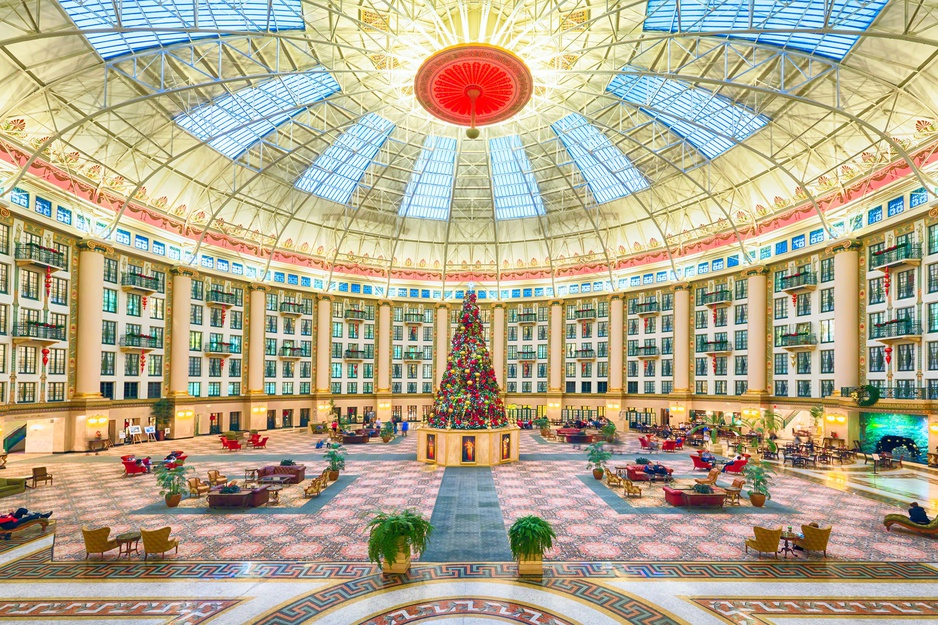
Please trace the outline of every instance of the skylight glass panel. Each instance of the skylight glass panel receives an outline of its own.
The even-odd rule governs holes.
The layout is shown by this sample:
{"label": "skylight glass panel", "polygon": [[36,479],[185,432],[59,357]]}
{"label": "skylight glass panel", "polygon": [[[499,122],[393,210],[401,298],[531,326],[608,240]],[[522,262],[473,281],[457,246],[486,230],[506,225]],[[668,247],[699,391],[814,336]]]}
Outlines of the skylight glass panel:
{"label": "skylight glass panel", "polygon": [[[865,31],[879,15],[889,0],[791,0],[784,2],[765,0],[740,1],[674,0],[648,0],[644,31],[695,32],[760,29],[771,30],[802,29],[807,31],[825,28],[844,31]],[[744,39],[807,52],[838,60],[843,59],[857,41],[859,36],[852,34],[800,32],[796,33],[776,32],[729,34],[730,38]]]}
{"label": "skylight glass panel", "polygon": [[[130,31],[116,32],[85,32],[86,38],[102,58],[109,59],[142,50],[176,43],[220,37],[218,30],[261,32],[272,31],[305,30],[300,0],[123,0],[116,2],[109,0],[59,0],[61,6],[80,30],[90,31],[121,27]],[[201,31],[183,32],[178,29],[205,29]],[[159,28],[177,29],[164,31]]]}
{"label": "skylight glass panel", "polygon": [[328,72],[318,69],[300,74],[293,74],[267,81],[255,87],[246,88],[220,97],[212,102],[177,116],[175,120],[180,127],[230,159],[235,159],[278,127],[302,111],[306,106],[324,99],[340,90],[338,83]]}
{"label": "skylight glass panel", "polygon": [[427,135],[405,191],[403,200],[399,210],[400,216],[444,220],[448,219],[453,187],[456,152],[456,139]]}
{"label": "skylight glass panel", "polygon": [[[747,138],[767,124],[769,119],[752,111],[730,99],[705,89],[692,86],[682,82],[655,76],[620,74],[611,81],[606,90],[621,99],[639,106],[644,113],[656,119],[684,138],[708,158],[713,159],[736,145],[728,136],[740,141]],[[665,114],[660,111],[670,111],[674,114]]]}
{"label": "skylight glass panel", "polygon": [[601,204],[624,197],[648,187],[647,181],[626,156],[599,130],[587,122],[584,117],[576,113],[572,113],[552,124],[551,128],[560,139],[584,178],[597,203]]}
{"label": "skylight glass panel", "polygon": [[343,204],[348,203],[356,187],[367,169],[371,165],[385,141],[395,126],[389,121],[373,113],[368,113],[344,133],[318,157],[296,182],[296,187],[311,194]]}
{"label": "skylight glass panel", "polygon": [[492,138],[489,142],[489,148],[495,211],[496,220],[538,216],[546,214],[530,161],[524,151],[519,135]]}

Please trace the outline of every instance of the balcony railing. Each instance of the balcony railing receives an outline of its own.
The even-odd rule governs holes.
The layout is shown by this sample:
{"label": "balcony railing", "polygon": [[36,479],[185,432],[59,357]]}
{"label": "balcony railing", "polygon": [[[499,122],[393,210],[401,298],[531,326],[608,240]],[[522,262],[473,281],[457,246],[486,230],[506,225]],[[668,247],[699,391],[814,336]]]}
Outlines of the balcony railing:
{"label": "balcony railing", "polygon": [[141,289],[154,292],[159,290],[160,286],[160,280],[156,277],[138,273],[130,272],[126,272],[122,275],[121,286]]}
{"label": "balcony railing", "polygon": [[67,330],[65,326],[59,326],[42,323],[33,323],[28,322],[17,324],[13,328],[13,336],[19,338],[27,338],[54,341],[65,341]]}
{"label": "balcony railing", "polygon": [[591,359],[596,357],[596,352],[592,349],[580,349],[573,352],[575,358],[580,359]]}
{"label": "balcony railing", "polygon": [[44,247],[38,244],[32,243],[16,243],[15,250],[15,259],[22,261],[30,261],[45,266],[53,267],[65,270],[67,264],[65,254],[54,249]]}
{"label": "balcony railing", "polygon": [[405,312],[403,316],[404,322],[408,324],[419,324],[424,322],[424,317],[423,313],[417,312]]}
{"label": "balcony railing", "polygon": [[405,351],[403,354],[403,360],[424,360],[424,355],[423,351]]}
{"label": "balcony railing", "polygon": [[518,351],[516,354],[516,360],[524,361],[531,360],[536,360],[537,356],[536,351],[531,350],[529,351]]}
{"label": "balcony railing", "polygon": [[128,334],[120,338],[119,345],[122,347],[126,347],[146,349],[158,349],[162,347],[162,342],[159,337],[155,336],[136,335]]}
{"label": "balcony railing", "polygon": [[366,320],[368,315],[366,311],[362,310],[354,309],[346,309],[344,312],[344,319],[362,320]]}
{"label": "balcony railing", "polygon": [[817,345],[818,341],[815,334],[807,333],[797,333],[795,334],[788,334],[779,336],[777,345],[781,347],[787,347],[810,346]]}
{"label": "balcony railing", "polygon": [[592,308],[586,308],[582,309],[574,310],[574,318],[578,320],[583,319],[595,319],[597,315],[596,309]]}
{"label": "balcony railing", "polygon": [[660,304],[657,302],[644,302],[638,303],[635,307],[636,313],[640,315],[644,314],[648,314],[657,313],[660,311]]}
{"label": "balcony railing", "polygon": [[279,351],[279,355],[285,357],[310,357],[311,354],[310,349],[304,349],[303,347],[287,346],[282,346]]}
{"label": "balcony railing", "polygon": [[230,343],[210,343],[206,345],[204,352],[209,353],[219,353],[228,354],[232,353],[232,347]]}
{"label": "balcony railing", "polygon": [[302,314],[310,314],[310,312],[306,310],[305,304],[301,302],[284,301],[279,304],[280,313],[301,315]]}
{"label": "balcony railing", "polygon": [[346,349],[344,353],[344,358],[348,359],[357,360],[361,360],[369,357],[364,350],[350,349]]}
{"label": "balcony railing", "polygon": [[[938,389],[928,389],[921,387],[912,387],[890,386],[888,387],[878,387],[880,399],[920,400],[925,399],[935,399],[938,395]],[[842,387],[841,392],[842,396],[849,397],[862,389],[855,387]]]}
{"label": "balcony railing", "polygon": [[922,327],[920,323],[910,319],[896,319],[872,325],[869,331],[869,339],[876,340],[905,337],[906,336],[916,336],[922,334]]}
{"label": "balcony railing", "polygon": [[732,301],[732,292],[727,289],[722,289],[701,295],[700,300],[700,305],[712,305],[724,303],[728,303]]}
{"label": "balcony railing", "polygon": [[731,351],[731,343],[727,340],[723,340],[719,341],[703,341],[698,343],[696,347],[696,353],[714,353]]}
{"label": "balcony railing", "polygon": [[216,303],[231,306],[237,305],[237,295],[234,293],[230,293],[218,290],[210,290],[207,295],[207,301],[211,303]]}
{"label": "balcony railing", "polygon": [[922,257],[922,248],[921,244],[904,243],[882,250],[871,255],[870,266],[873,270],[914,260],[920,260]]}
{"label": "balcony railing", "polygon": [[659,350],[657,346],[640,346],[636,348],[636,355],[640,357],[645,356],[655,356],[659,355]]}
{"label": "balcony railing", "polygon": [[517,313],[517,323],[536,323],[537,319],[537,314],[534,312],[521,312]]}
{"label": "balcony railing", "polygon": [[797,274],[779,277],[779,285],[782,290],[793,290],[817,285],[817,276],[815,272],[811,271],[802,271]]}

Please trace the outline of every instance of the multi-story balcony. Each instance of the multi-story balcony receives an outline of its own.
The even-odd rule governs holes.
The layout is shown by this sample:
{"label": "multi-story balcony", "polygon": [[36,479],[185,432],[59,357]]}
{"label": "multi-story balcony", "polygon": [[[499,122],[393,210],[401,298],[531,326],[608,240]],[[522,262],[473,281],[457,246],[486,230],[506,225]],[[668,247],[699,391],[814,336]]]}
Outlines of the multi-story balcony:
{"label": "multi-story balcony", "polygon": [[922,255],[922,248],[921,244],[909,243],[902,243],[879,251],[871,254],[870,261],[870,270],[876,270],[885,271],[889,269],[907,265],[916,266],[921,263]]}
{"label": "multi-story balcony", "polygon": [[596,309],[592,307],[586,307],[574,311],[574,319],[580,320],[595,319],[597,315]]}
{"label": "multi-story balcony", "polygon": [[517,351],[514,359],[520,361],[533,361],[537,359],[537,354],[535,350],[524,350],[520,351]]}
{"label": "multi-story balcony", "polygon": [[34,266],[44,269],[51,269],[52,271],[65,270],[67,263],[65,254],[53,248],[46,247],[33,243],[16,243],[15,250],[15,260],[17,265]]}
{"label": "multi-story balcony", "polygon": [[696,353],[704,353],[712,355],[728,353],[732,351],[732,344],[727,340],[716,340],[712,341],[699,341],[696,346]]}
{"label": "multi-story balcony", "polygon": [[715,291],[705,293],[700,296],[700,304],[708,307],[709,308],[718,308],[730,306],[732,302],[732,292],[728,289],[719,289]]}
{"label": "multi-story balcony", "polygon": [[635,351],[638,358],[643,360],[652,359],[658,358],[660,354],[659,350],[657,346],[638,346]]}
{"label": "multi-story balcony", "polygon": [[578,349],[573,352],[574,356],[577,360],[594,360],[596,357],[596,353],[594,349]]}
{"label": "multi-story balcony", "polygon": [[368,316],[366,310],[354,309],[346,309],[344,312],[344,318],[347,320],[366,320]]}
{"label": "multi-story balcony", "polygon": [[[891,386],[887,387],[877,387],[879,392],[879,399],[912,400],[936,399],[935,394],[928,389],[920,387],[896,386]],[[841,395],[845,397],[853,397],[859,395],[865,395],[866,391],[866,387],[841,387]]]}
{"label": "multi-story balcony", "polygon": [[123,273],[121,280],[121,286],[124,291],[140,293],[144,295],[148,295],[157,292],[160,287],[160,281],[157,277],[148,275],[133,271],[128,271]]}
{"label": "multi-story balcony", "polygon": [[408,311],[403,314],[403,320],[406,325],[420,325],[424,323],[425,319],[423,313],[419,312],[412,312]]}
{"label": "multi-story balcony", "polygon": [[365,351],[358,349],[346,349],[344,352],[344,360],[363,360],[367,357]]}
{"label": "multi-story balcony", "polygon": [[237,304],[237,296],[235,293],[231,293],[220,290],[213,289],[208,291],[206,301],[207,305],[211,307],[231,308]]}
{"label": "multi-story balcony", "polygon": [[13,339],[15,343],[31,343],[52,344],[66,340],[67,330],[66,326],[61,326],[40,322],[26,322],[13,325]]}
{"label": "multi-story balcony", "polygon": [[806,269],[802,269],[797,273],[779,277],[779,285],[782,291],[791,294],[795,294],[813,291],[817,289],[817,276],[815,272]]}
{"label": "multi-story balcony", "polygon": [[657,315],[660,311],[660,304],[657,302],[642,302],[635,305],[635,310],[639,317],[648,317]]}
{"label": "multi-story balcony", "polygon": [[522,311],[517,313],[517,322],[522,325],[529,325],[536,324],[537,320],[537,314],[532,311]]}
{"label": "multi-story balcony", "polygon": [[207,354],[232,354],[231,350],[232,346],[230,342],[211,342],[205,345],[204,352]]}
{"label": "multi-story balcony", "polygon": [[817,346],[818,341],[816,335],[811,333],[805,332],[801,333],[795,332],[778,336],[778,346],[783,348],[790,352],[805,351],[809,351],[814,350]]}
{"label": "multi-story balcony", "polygon": [[305,305],[301,302],[287,301],[280,302],[279,309],[280,313],[289,316],[301,316],[304,314],[310,314],[306,309]]}
{"label": "multi-story balcony", "polygon": [[295,346],[285,345],[280,348],[279,353],[280,358],[286,360],[296,360],[305,357],[310,357],[310,350],[299,346]]}
{"label": "multi-story balcony", "polygon": [[403,351],[403,360],[408,361],[420,361],[424,360],[425,356],[424,352],[421,350],[417,350],[409,349]]}
{"label": "multi-story balcony", "polygon": [[869,339],[885,343],[912,342],[921,342],[922,328],[920,323],[911,318],[900,318],[885,321],[873,324],[869,329]]}
{"label": "multi-story balcony", "polygon": [[137,334],[126,334],[120,339],[119,344],[121,351],[128,352],[140,352],[153,350],[162,348],[162,343],[159,337],[151,335]]}

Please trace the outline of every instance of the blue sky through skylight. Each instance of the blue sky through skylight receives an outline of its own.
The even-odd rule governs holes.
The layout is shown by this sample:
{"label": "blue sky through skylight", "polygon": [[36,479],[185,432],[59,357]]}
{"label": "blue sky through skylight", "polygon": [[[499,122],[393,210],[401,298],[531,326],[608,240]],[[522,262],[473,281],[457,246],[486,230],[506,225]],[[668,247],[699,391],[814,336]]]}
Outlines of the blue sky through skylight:
{"label": "blue sky through skylight", "polygon": [[191,134],[230,159],[235,159],[279,126],[301,112],[307,106],[322,100],[339,91],[340,87],[333,77],[326,71],[319,69],[299,74],[293,74],[267,81],[255,87],[246,88],[220,97],[211,102],[176,117],[175,123]]}
{"label": "blue sky through skylight", "polygon": [[[658,110],[673,111],[674,115],[666,114],[642,108],[643,112],[671,128],[675,132],[686,139],[709,159],[715,158],[736,145],[733,141],[716,133],[744,140],[766,125],[769,119],[750,110],[721,95],[678,81],[655,76],[620,74],[610,82],[607,91],[626,101],[640,106],[648,106]],[[700,125],[691,124],[688,120]]]}
{"label": "blue sky through skylight", "polygon": [[299,189],[320,197],[342,204],[347,204],[360,180],[377,155],[381,147],[396,125],[373,113],[368,113],[335,140],[298,179],[295,186]]}
{"label": "blue sky through skylight", "polygon": [[427,136],[410,177],[399,211],[400,216],[444,220],[448,219],[453,187],[456,152],[456,140],[452,138]]}
{"label": "blue sky through skylight", "polygon": [[584,117],[576,113],[572,113],[551,124],[551,128],[560,139],[587,183],[597,203],[601,204],[624,197],[648,187],[647,181],[626,156],[598,129],[588,123]]}
{"label": "blue sky through skylight", "polygon": [[[889,0],[791,0],[783,2],[768,0],[741,1],[737,0],[648,0],[644,31],[695,32],[720,30],[783,29],[815,29],[828,28],[836,30],[864,31],[872,24]],[[838,60],[843,59],[859,38],[855,35],[800,32],[796,33],[740,33],[729,36],[794,49]]]}
{"label": "blue sky through skylight", "polygon": [[[215,29],[260,32],[268,31],[305,30],[301,0],[271,0],[268,22],[268,0],[119,0],[59,0],[60,4],[79,29],[83,31],[116,27],[119,23],[125,29],[175,28],[180,29],[204,28],[210,31]],[[177,32],[150,30],[135,32],[89,32],[84,35],[102,58],[109,59],[142,50],[186,41],[219,37],[215,32]],[[121,7],[120,20],[115,7]]]}
{"label": "blue sky through skylight", "polygon": [[545,213],[544,206],[530,162],[524,150],[519,135],[492,138],[489,142],[489,147],[495,214],[496,220],[538,216]]}

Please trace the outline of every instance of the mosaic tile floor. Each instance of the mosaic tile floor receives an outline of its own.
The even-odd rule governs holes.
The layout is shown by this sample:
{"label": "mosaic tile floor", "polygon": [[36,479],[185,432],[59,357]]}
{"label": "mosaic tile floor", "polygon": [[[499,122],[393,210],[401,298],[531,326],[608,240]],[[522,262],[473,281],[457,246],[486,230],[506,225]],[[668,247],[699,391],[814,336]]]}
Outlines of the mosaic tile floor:
{"label": "mosaic tile floor", "polygon": [[[153,476],[123,477],[118,457],[129,450],[119,447],[97,455],[13,456],[3,476],[27,475],[32,466],[48,466],[56,482],[4,500],[9,508],[54,509],[56,523],[47,535],[0,543],[0,623],[136,622],[145,617],[161,623],[333,623],[337,625],[406,623],[481,624],[729,623],[797,625],[822,616],[832,623],[938,623],[938,548],[937,540],[882,529],[882,515],[899,510],[913,496],[933,511],[938,497],[938,476],[905,469],[874,476],[861,465],[814,470],[779,468],[771,504],[760,510],[744,504],[727,510],[689,511],[668,507],[657,485],[645,485],[642,500],[627,500],[588,473],[582,451],[523,431],[520,463],[481,470],[469,483],[454,473],[455,482],[445,487],[444,470],[415,462],[416,438],[350,447],[346,472],[320,499],[305,500],[296,485],[286,488],[282,504],[233,513],[209,511],[202,498],[168,510],[158,497]],[[516,580],[514,567],[494,540],[484,563],[435,562],[432,549],[407,577],[383,576],[366,560],[365,527],[373,511],[407,506],[442,519],[467,487],[479,490],[478,503],[488,511],[459,520],[489,532],[502,532],[516,517],[534,512],[553,522],[558,538],[542,580]],[[324,465],[313,438],[301,431],[273,431],[267,449],[225,453],[215,437],[140,445],[131,451],[158,459],[171,449],[184,449],[199,477],[214,468],[234,479],[243,479],[244,470],[292,458],[316,475]],[[144,564],[140,558],[85,562],[80,526],[109,525],[114,532],[170,525],[181,540],[179,555]],[[755,526],[798,525],[812,521],[835,526],[827,559],[814,555],[780,562],[743,553],[743,542]],[[687,453],[650,455],[673,468],[678,484],[697,478]],[[635,436],[628,435],[610,465],[623,465],[641,452]],[[458,532],[441,532],[438,551],[451,560]]]}

